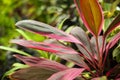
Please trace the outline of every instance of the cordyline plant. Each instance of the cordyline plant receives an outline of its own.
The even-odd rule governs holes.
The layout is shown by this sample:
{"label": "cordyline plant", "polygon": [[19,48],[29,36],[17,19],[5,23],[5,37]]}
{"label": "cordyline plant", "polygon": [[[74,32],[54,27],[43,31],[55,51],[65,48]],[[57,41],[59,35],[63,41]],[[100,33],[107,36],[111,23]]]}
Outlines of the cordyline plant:
{"label": "cordyline plant", "polygon": [[75,65],[80,66],[76,68],[75,67],[71,68],[57,62],[48,60],[46,59],[34,57],[30,57],[18,55],[15,55],[15,57],[21,60],[25,63],[31,67],[23,69],[17,71],[9,77],[13,80],[84,80],[88,79],[82,74],[88,71],[90,75],[89,79],[94,80],[106,80],[111,78],[116,80],[120,80],[120,66],[119,64],[112,68],[113,69],[106,70],[106,60],[109,53],[109,50],[117,43],[120,38],[120,32],[113,37],[109,42],[106,42],[106,39],[110,32],[116,28],[120,23],[120,14],[117,16],[109,26],[107,30],[101,35],[100,34],[102,30],[104,19],[104,18],[101,7],[100,6],[98,0],[73,0],[76,5],[77,9],[84,24],[89,31],[93,36],[90,39],[81,27],[75,27],[71,30],[70,34],[66,34],[66,33],[55,28],[49,25],[39,22],[32,20],[25,20],[17,22],[16,25],[20,28],[42,35],[46,36],[50,38],[55,39],[59,41],[65,41],[73,43],[75,43],[79,50],[80,51],[76,51],[70,47],[68,47],[64,45],[59,45],[50,43],[40,42],[29,41],[21,39],[13,40],[10,42],[14,43],[30,48],[32,48],[46,51],[51,52],[59,57],[68,61],[74,62]]}

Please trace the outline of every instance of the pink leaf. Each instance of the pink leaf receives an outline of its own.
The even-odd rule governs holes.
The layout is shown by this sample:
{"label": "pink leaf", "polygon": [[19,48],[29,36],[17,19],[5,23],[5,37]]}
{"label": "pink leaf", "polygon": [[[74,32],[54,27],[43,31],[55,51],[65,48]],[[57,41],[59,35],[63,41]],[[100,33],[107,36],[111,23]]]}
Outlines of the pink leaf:
{"label": "pink leaf", "polygon": [[76,51],[69,47],[62,46],[54,44],[46,43],[36,42],[24,40],[13,40],[10,42],[15,43],[26,47],[31,48],[42,50],[50,52],[57,53],[70,54],[78,54]]}
{"label": "pink leaf", "polygon": [[69,69],[67,67],[61,64],[54,61],[52,61],[42,58],[32,57],[28,57],[19,55],[15,55],[15,57],[19,59],[25,63],[30,66],[35,66],[39,67],[48,68],[52,69],[57,70],[59,71]]}
{"label": "pink leaf", "polygon": [[111,39],[107,45],[106,50],[108,50],[114,46],[118,41],[119,39],[120,41],[120,32],[118,33]]}
{"label": "pink leaf", "polygon": [[71,35],[69,35],[66,33],[51,26],[47,24],[40,22],[39,22],[32,20],[22,20],[24,21],[20,21],[16,23],[16,26],[21,27],[19,28],[25,29],[29,31],[31,31],[35,33],[40,34],[44,36],[46,36],[54,39],[66,41],[70,42],[79,43],[80,43],[78,40]]}
{"label": "pink leaf", "polygon": [[72,69],[69,69],[62,71],[59,72],[54,74],[48,79],[46,80],[73,80],[83,72],[85,70],[83,68],[79,69],[75,68],[70,68]]}

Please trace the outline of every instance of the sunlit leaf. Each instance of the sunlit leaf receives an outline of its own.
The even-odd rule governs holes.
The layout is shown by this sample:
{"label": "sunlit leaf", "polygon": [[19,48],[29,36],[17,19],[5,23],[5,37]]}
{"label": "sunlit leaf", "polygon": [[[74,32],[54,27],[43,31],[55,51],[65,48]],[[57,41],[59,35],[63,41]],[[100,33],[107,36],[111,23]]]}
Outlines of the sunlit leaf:
{"label": "sunlit leaf", "polygon": [[98,0],[74,0],[75,3],[78,11],[83,21],[83,22],[87,28],[93,35],[98,36],[101,31],[104,17],[103,17],[101,8],[98,2]]}
{"label": "sunlit leaf", "polygon": [[11,51],[16,53],[21,54],[27,56],[32,56],[27,53],[14,48],[7,47],[3,46],[0,46],[0,49]]}

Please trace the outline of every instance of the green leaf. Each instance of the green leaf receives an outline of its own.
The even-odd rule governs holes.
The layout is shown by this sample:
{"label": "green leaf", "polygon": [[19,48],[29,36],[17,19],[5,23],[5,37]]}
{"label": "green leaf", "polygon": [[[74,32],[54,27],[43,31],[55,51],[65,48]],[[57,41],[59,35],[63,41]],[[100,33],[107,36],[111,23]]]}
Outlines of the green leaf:
{"label": "green leaf", "polygon": [[120,62],[120,45],[116,48],[115,49],[113,52],[113,58],[118,62]]}
{"label": "green leaf", "polygon": [[32,56],[27,53],[19,50],[18,50],[14,48],[7,47],[3,46],[0,46],[0,49],[6,50],[14,52],[27,56]]}
{"label": "green leaf", "polygon": [[17,70],[23,68],[27,68],[29,66],[24,64],[18,63],[14,63],[13,66],[13,68],[6,72],[3,76],[1,80],[3,80],[5,76],[11,75],[12,74]]}

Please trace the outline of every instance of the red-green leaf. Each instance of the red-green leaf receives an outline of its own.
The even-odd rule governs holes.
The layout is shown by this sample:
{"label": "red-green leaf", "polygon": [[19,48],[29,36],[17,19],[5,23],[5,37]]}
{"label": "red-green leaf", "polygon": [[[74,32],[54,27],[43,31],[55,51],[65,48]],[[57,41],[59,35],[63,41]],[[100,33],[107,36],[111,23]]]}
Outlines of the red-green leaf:
{"label": "red-green leaf", "polygon": [[30,66],[35,66],[44,68],[48,68],[53,69],[59,71],[69,69],[67,67],[61,64],[54,61],[52,61],[42,58],[34,57],[30,57],[18,55],[15,55],[15,57],[19,59],[25,63],[26,64]]}
{"label": "red-green leaf", "polygon": [[119,24],[120,26],[120,13],[113,21],[109,26],[105,33],[105,37],[106,36],[113,30],[117,27],[118,27]]}
{"label": "red-green leaf", "polygon": [[39,34],[52,38],[59,40],[68,41],[69,42],[80,43],[78,40],[71,35],[68,35],[68,34],[53,27],[44,23],[35,21],[33,20],[22,20],[24,21],[20,21],[16,23],[16,26],[20,27],[20,28],[28,30],[33,32]]}
{"label": "red-green leaf", "polygon": [[79,68],[73,68],[69,69],[66,70],[62,71],[61,71],[52,75],[48,80],[73,80],[83,72],[85,70],[83,68],[79,69],[81,68],[77,69]]}
{"label": "red-green leaf", "polygon": [[107,45],[106,50],[108,50],[114,46],[118,41],[119,39],[120,41],[120,32],[118,33],[111,39]]}
{"label": "red-green leaf", "polygon": [[98,36],[101,31],[104,17],[103,17],[101,8],[98,2],[98,0],[74,0],[75,3],[78,11],[83,21],[83,22],[87,28],[93,35]]}
{"label": "red-green leaf", "polygon": [[37,67],[33,66],[35,67],[31,67],[23,69],[17,71],[11,75],[9,76],[11,80],[46,80],[53,74],[57,72],[57,71],[49,68],[45,68]]}
{"label": "red-green leaf", "polygon": [[13,40],[10,42],[15,43],[26,47],[31,48],[42,50],[50,52],[57,53],[70,54],[78,54],[76,51],[69,47],[62,46],[54,44],[46,43],[36,42],[24,40],[20,39],[22,40],[18,39],[20,40]]}

